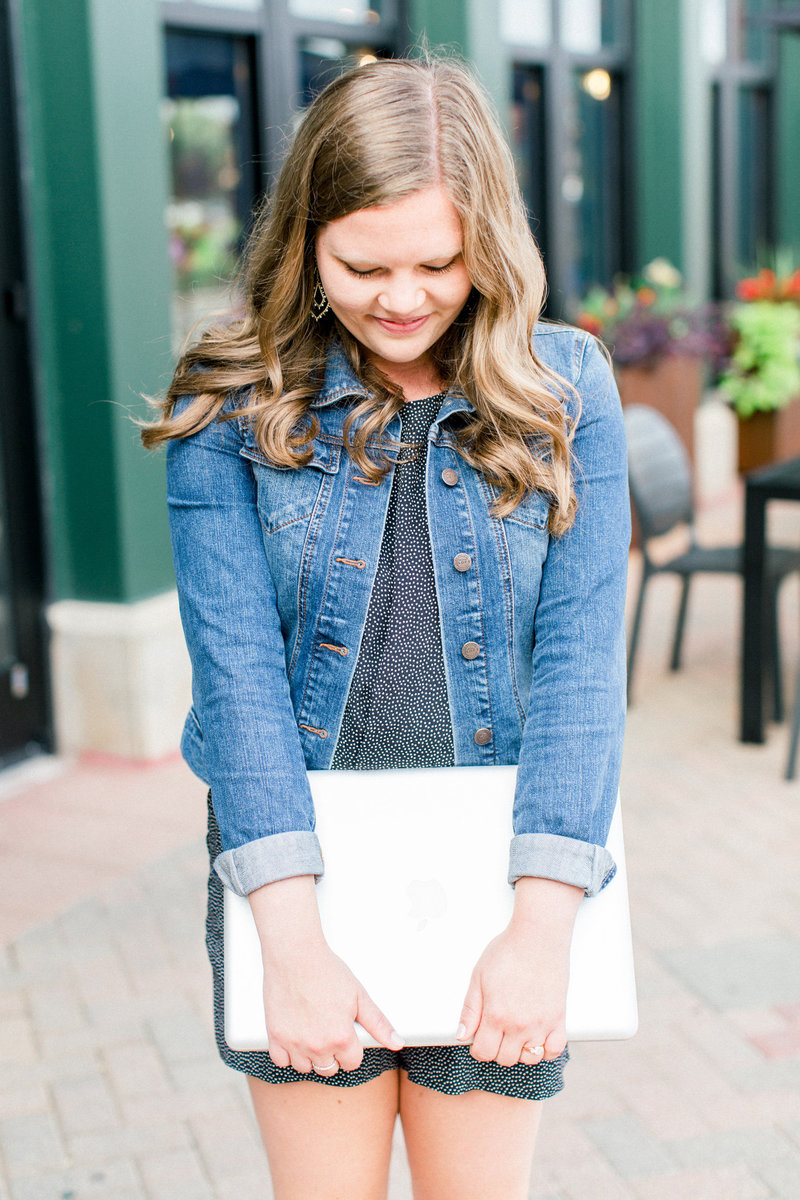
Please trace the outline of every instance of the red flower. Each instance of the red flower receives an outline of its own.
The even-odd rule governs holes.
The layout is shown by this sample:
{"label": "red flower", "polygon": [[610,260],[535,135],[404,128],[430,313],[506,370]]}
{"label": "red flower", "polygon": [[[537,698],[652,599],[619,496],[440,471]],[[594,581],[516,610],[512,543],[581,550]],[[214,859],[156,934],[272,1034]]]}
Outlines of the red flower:
{"label": "red flower", "polygon": [[593,314],[583,311],[577,316],[577,325],[595,336],[600,336],[603,329],[603,323],[596,317]]}

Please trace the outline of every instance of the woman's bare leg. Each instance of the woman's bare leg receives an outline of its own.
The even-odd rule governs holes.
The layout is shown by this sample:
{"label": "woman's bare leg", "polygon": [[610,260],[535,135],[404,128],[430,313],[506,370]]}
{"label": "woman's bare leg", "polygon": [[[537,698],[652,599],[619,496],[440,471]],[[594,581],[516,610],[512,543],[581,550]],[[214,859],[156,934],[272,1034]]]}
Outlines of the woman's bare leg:
{"label": "woman's bare leg", "polygon": [[540,1102],[497,1095],[475,1090],[454,1097],[410,1082],[406,1071],[400,1071],[400,1113],[413,1184],[413,1200],[522,1200],[528,1196],[533,1153],[542,1107]]}
{"label": "woman's bare leg", "polygon": [[352,1087],[335,1087],[309,1081],[275,1084],[248,1077],[255,1112],[268,1157],[276,1200],[377,1200],[385,1200],[394,1125],[398,1109],[399,1070],[391,1070],[368,1082]]}

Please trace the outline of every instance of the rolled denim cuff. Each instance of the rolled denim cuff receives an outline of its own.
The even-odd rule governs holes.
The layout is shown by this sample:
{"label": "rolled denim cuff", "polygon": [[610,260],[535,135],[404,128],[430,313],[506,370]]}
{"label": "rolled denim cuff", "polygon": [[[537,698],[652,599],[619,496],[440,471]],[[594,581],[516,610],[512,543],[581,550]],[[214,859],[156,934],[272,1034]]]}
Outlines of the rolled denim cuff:
{"label": "rolled denim cuff", "polygon": [[317,880],[323,875],[324,867],[320,846],[316,833],[309,831],[294,831],[266,836],[220,854],[214,860],[214,869],[219,878],[237,895],[244,896],[264,885],[289,877],[313,874]]}
{"label": "rolled denim cuff", "polygon": [[513,886],[520,877],[529,876],[548,878],[582,888],[587,896],[595,896],[610,880],[616,871],[616,864],[605,847],[559,835],[543,833],[517,835],[511,839],[508,882]]}

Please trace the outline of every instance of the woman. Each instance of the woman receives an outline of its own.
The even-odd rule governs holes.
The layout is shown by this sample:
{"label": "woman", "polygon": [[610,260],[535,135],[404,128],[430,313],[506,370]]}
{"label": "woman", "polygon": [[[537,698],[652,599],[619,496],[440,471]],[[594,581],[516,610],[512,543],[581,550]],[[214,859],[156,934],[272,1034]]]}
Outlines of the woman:
{"label": "woman", "polygon": [[[566,1057],[564,1015],[571,928],[581,896],[599,891],[614,869],[604,845],[617,788],[624,712],[624,586],[629,529],[623,429],[612,375],[595,342],[571,329],[537,324],[546,286],[507,148],[485,97],[464,69],[450,62],[390,61],[361,66],[332,83],[305,114],[275,190],[249,240],[243,275],[245,315],[206,334],[180,363],[160,419],[144,433],[148,446],[168,439],[168,499],[182,614],[193,667],[193,704],[182,743],[187,762],[210,784],[208,945],[214,971],[218,1040],[224,1061],[247,1074],[278,1198],[385,1197],[393,1125],[399,1110],[417,1199],[526,1196],[541,1099],[560,1090]],[[519,764],[509,881],[515,884],[514,917],[477,962],[460,1017],[457,1046],[403,1048],[389,1021],[323,940],[313,881],[323,870],[305,769],[515,763]],[[250,899],[263,949],[269,1054],[235,1054],[222,1038],[221,880]],[[356,1018],[381,1045],[363,1052],[353,1031]]]}

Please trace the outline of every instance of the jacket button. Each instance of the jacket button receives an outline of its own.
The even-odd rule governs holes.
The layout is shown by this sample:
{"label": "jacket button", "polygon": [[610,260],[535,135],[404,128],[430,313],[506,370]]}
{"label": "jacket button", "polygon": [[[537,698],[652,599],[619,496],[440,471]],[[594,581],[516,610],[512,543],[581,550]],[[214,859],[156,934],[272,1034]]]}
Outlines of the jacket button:
{"label": "jacket button", "polygon": [[472,566],[472,559],[470,555],[466,553],[458,553],[453,560],[453,564],[456,570],[460,572],[466,572]]}
{"label": "jacket button", "polygon": [[480,647],[478,643],[472,641],[468,641],[462,645],[461,652],[463,657],[468,660],[473,660],[480,654]]}
{"label": "jacket button", "polygon": [[442,480],[446,485],[451,487],[457,484],[459,476],[457,471],[452,468],[446,468],[442,471],[441,476]]}
{"label": "jacket button", "polygon": [[492,734],[490,729],[486,728],[479,728],[474,735],[474,740],[476,744],[481,746],[489,744],[492,740]]}

